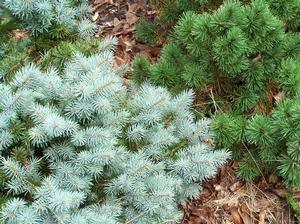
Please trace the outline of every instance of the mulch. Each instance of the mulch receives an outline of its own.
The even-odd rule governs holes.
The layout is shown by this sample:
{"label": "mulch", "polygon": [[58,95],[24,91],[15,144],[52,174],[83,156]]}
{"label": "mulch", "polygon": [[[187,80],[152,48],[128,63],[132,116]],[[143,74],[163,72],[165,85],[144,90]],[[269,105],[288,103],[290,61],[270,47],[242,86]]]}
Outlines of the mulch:
{"label": "mulch", "polygon": [[[236,174],[237,162],[233,161],[222,167],[221,167],[216,177],[203,183],[203,190],[199,197],[180,205],[184,212],[184,217],[181,224],[291,224],[296,223],[289,207],[286,203],[284,194],[289,191],[295,199],[300,199],[300,191],[292,191],[284,186],[281,181],[276,175],[272,174],[260,177],[253,182],[247,182],[238,178]],[[130,68],[133,57],[141,53],[154,62],[159,55],[162,44],[150,45],[136,40],[134,36],[135,30],[135,25],[142,16],[152,21],[159,12],[145,0],[89,0],[94,10],[93,20],[100,26],[96,36],[100,38],[105,38],[109,36],[113,36],[117,37],[119,41],[119,45],[116,51],[116,64],[128,64]]]}
{"label": "mulch", "polygon": [[285,193],[290,192],[294,198],[300,198],[300,191],[294,191],[287,189],[276,175],[272,174],[262,176],[251,182],[247,182],[237,177],[236,172],[237,166],[237,162],[232,161],[225,166],[221,167],[216,177],[202,184],[203,189],[199,198],[187,202],[182,207],[186,213],[182,224],[292,224],[297,223],[293,216],[291,211],[285,200]]}

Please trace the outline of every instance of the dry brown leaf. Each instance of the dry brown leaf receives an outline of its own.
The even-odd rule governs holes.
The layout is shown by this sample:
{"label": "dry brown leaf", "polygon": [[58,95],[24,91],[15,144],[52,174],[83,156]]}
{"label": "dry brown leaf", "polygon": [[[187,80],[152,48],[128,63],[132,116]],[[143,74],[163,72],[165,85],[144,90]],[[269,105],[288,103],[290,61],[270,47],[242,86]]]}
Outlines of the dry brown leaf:
{"label": "dry brown leaf", "polygon": [[266,214],[265,210],[261,210],[263,211],[260,211],[259,216],[259,224],[265,224],[265,220]]}
{"label": "dry brown leaf", "polygon": [[229,191],[234,192],[238,190],[244,185],[243,181],[240,180],[236,182],[228,188],[231,190]]}
{"label": "dry brown leaf", "polygon": [[240,204],[240,209],[242,213],[246,213],[249,214],[250,213],[249,208],[245,202]]}
{"label": "dry brown leaf", "polygon": [[209,200],[211,198],[212,194],[210,190],[206,188],[204,188],[201,193],[200,197],[201,201],[205,202]]}
{"label": "dry brown leaf", "polygon": [[93,6],[94,4],[93,10],[95,11],[103,6],[107,4],[112,4],[113,2],[113,0],[95,0]]}
{"label": "dry brown leaf", "polygon": [[213,220],[212,219],[212,214],[214,210],[210,207],[206,206],[202,206],[201,208],[197,208],[192,210],[191,214],[193,217],[193,223],[206,224],[214,224]]}
{"label": "dry brown leaf", "polygon": [[116,17],[113,19],[113,24],[115,27],[123,23]]}
{"label": "dry brown leaf", "polygon": [[98,6],[99,7],[100,7],[105,4],[110,3],[108,4],[113,4],[113,0],[95,0],[94,3],[94,5]]}
{"label": "dry brown leaf", "polygon": [[214,147],[216,147],[216,145],[213,140],[206,136],[204,136],[200,138],[200,140],[209,144]]}
{"label": "dry brown leaf", "polygon": [[241,217],[244,224],[254,224],[250,216],[248,216],[250,215],[244,212],[239,211],[240,217]]}
{"label": "dry brown leaf", "polygon": [[224,189],[221,185],[217,184],[215,185],[214,186],[215,190],[218,192],[223,191],[221,190],[225,190]]}
{"label": "dry brown leaf", "polygon": [[132,4],[128,3],[127,6],[128,4],[128,10],[125,14],[126,18],[126,21],[130,26],[136,23],[138,20],[139,19],[136,14],[135,11],[137,9],[138,5],[136,4]]}
{"label": "dry brown leaf", "polygon": [[240,216],[237,208],[231,208],[230,213],[231,218],[234,223],[235,224],[243,224],[242,220]]}
{"label": "dry brown leaf", "polygon": [[126,16],[126,20],[129,25],[131,25],[135,24],[138,20],[139,18],[135,15],[136,14],[130,11],[129,11],[125,14]]}

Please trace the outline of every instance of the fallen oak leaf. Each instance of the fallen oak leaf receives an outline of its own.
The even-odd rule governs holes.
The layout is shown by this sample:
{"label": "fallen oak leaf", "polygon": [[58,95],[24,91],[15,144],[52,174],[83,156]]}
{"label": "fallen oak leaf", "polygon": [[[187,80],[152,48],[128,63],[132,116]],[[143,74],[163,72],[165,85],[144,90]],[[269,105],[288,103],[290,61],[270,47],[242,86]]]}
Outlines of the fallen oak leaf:
{"label": "fallen oak leaf", "polygon": [[115,27],[122,23],[116,16],[113,20],[113,24],[112,22],[113,26],[115,26]]}
{"label": "fallen oak leaf", "polygon": [[128,4],[128,10],[125,14],[126,20],[127,22],[130,26],[136,23],[138,20],[139,19],[135,12],[136,8],[137,8],[137,4],[132,4],[128,3],[127,6]]}

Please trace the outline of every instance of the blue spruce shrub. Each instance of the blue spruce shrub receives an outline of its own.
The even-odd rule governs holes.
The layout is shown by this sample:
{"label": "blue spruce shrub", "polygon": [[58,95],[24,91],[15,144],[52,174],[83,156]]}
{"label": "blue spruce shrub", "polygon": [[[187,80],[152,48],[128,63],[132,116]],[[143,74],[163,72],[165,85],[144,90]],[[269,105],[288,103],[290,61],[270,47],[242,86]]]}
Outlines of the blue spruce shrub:
{"label": "blue spruce shrub", "polygon": [[54,47],[61,52],[61,57],[64,58],[70,51],[70,45],[77,45],[78,40],[91,40],[97,28],[97,24],[90,20],[92,9],[88,4],[88,0],[0,0],[0,80],[2,76],[4,82],[11,80],[13,74],[25,64],[31,61],[37,61],[44,54]]}
{"label": "blue spruce shrub", "polygon": [[10,12],[14,16],[19,19],[22,24],[24,28],[28,29],[34,34],[39,34],[47,32],[53,37],[60,38],[64,35],[69,35],[73,33],[78,33],[80,37],[87,37],[93,35],[97,27],[96,24],[90,21],[89,18],[93,10],[89,6],[87,0],[36,0],[32,1],[16,0],[4,0],[4,5]]}
{"label": "blue spruce shrub", "polygon": [[203,139],[211,138],[208,119],[197,120],[190,109],[195,94],[191,91],[185,91],[174,97],[166,89],[145,83],[139,87],[124,81],[122,75],[126,71],[125,67],[113,67],[114,53],[110,46],[115,40],[108,40],[100,44],[98,53],[88,56],[77,52],[70,61],[65,63],[64,69],[60,72],[52,67],[45,71],[33,64],[27,65],[17,72],[13,81],[8,84],[0,84],[0,129],[1,171],[5,182],[0,194],[6,194],[11,198],[1,207],[1,221],[5,223],[32,224],[56,224],[60,223],[77,224],[98,224],[134,223],[139,224],[176,223],[183,217],[177,206],[177,202],[199,195],[200,182],[215,175],[217,168],[229,158],[229,153],[223,150],[216,150]]}

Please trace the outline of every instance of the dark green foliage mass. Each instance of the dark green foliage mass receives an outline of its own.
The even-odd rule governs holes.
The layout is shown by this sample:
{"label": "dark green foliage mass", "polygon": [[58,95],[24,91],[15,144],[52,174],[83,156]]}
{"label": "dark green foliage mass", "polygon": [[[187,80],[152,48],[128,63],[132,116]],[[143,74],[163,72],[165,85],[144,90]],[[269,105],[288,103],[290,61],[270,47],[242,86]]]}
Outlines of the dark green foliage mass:
{"label": "dark green foliage mass", "polygon": [[258,114],[248,119],[240,115],[235,115],[231,113],[223,113],[215,116],[213,122],[213,128],[216,134],[216,140],[220,146],[227,147],[239,151],[239,155],[243,155],[239,167],[238,174],[242,177],[248,179],[252,179],[263,173],[274,171],[284,178],[286,184],[294,186],[300,186],[300,125],[299,115],[300,107],[300,98],[297,97],[293,99],[280,100],[271,113],[266,115]]}
{"label": "dark green foliage mass", "polygon": [[[185,12],[192,11],[200,13],[207,12],[211,12],[215,10],[223,4],[224,0],[165,0],[161,1],[153,0],[148,1],[159,9],[159,16],[153,20],[149,20],[141,19],[137,25],[136,36],[139,40],[149,43],[153,44],[159,39],[165,39],[174,26],[178,20]],[[273,14],[280,18],[283,22],[286,30],[293,31],[299,31],[300,27],[300,0],[265,0]],[[234,2],[240,2],[244,4],[251,2],[251,0],[237,0]]]}
{"label": "dark green foliage mass", "polygon": [[275,14],[283,21],[286,27],[289,31],[299,31],[300,27],[300,1],[298,0],[269,0],[266,2],[268,2],[272,11]]}
{"label": "dark green foliage mass", "polygon": [[5,31],[14,29],[18,27],[18,23],[19,21],[3,6],[3,2],[1,0],[0,5],[0,34],[4,34],[2,33],[5,32]]}
{"label": "dark green foliage mass", "polygon": [[[300,186],[299,133],[300,121],[297,120],[300,107],[298,96],[300,92],[300,37],[297,24],[298,8],[297,0],[279,5],[279,1],[254,0],[249,3],[234,1],[227,1],[215,11],[207,11],[199,13],[189,11],[184,13],[176,24],[165,45],[157,62],[153,64],[149,63],[145,58],[137,57],[133,64],[133,73],[132,78],[141,83],[147,80],[160,85],[165,86],[175,92],[188,88],[194,88],[197,92],[196,104],[207,114],[213,114],[213,126],[216,142],[219,146],[232,149],[234,156],[240,160],[238,174],[242,177],[250,180],[263,173],[276,172],[283,177],[286,183],[295,186]],[[277,94],[286,96],[287,100],[275,100]]]}
{"label": "dark green foliage mass", "polygon": [[[292,96],[298,91],[299,83],[296,59],[299,55],[300,34],[286,33],[282,21],[273,15],[264,1],[254,1],[249,5],[245,5],[232,1],[228,1],[215,12],[198,14],[191,12],[186,13],[178,22],[167,44],[163,49],[158,62],[152,65],[139,58],[133,63],[134,68],[142,66],[138,65],[143,62],[144,71],[135,68],[133,76],[139,81],[144,77],[158,84],[169,87],[175,91],[179,91],[185,88],[193,88],[201,92],[206,87],[212,87],[214,96],[218,99],[217,105],[221,107],[231,107],[242,112],[257,110],[259,105],[268,110],[273,106],[268,97],[270,90],[276,91],[278,82],[281,89],[289,89],[285,92]],[[211,92],[207,93],[204,99],[211,98]],[[209,106],[214,106],[212,99]]]}
{"label": "dark green foliage mass", "polygon": [[100,43],[99,39],[95,38],[92,38],[88,40],[80,40],[72,42],[73,41],[63,41],[61,42],[56,46],[50,49],[44,54],[39,62],[39,65],[44,69],[48,69],[52,66],[55,65],[55,66],[60,72],[61,70],[62,72],[63,66],[67,61],[71,59],[75,52],[81,52],[86,55],[89,56],[89,55],[97,53]]}

